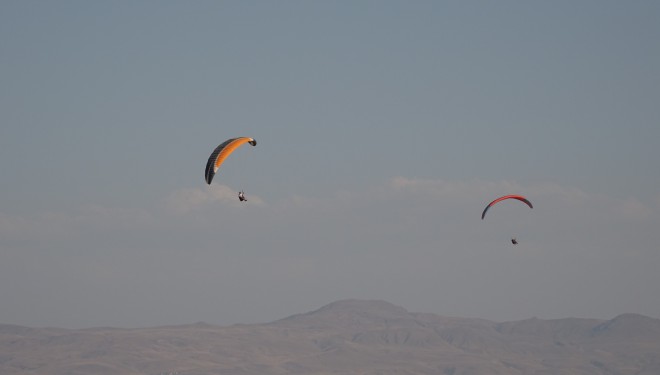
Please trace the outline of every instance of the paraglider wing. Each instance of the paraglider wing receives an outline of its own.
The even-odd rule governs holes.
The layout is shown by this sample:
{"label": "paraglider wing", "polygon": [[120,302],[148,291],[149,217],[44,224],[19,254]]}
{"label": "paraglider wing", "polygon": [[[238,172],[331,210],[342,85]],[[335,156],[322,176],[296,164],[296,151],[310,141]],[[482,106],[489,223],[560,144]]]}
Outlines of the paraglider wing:
{"label": "paraglider wing", "polygon": [[519,195],[507,195],[496,199],[488,204],[484,210],[482,214],[482,220],[483,220],[485,216],[487,211],[494,205],[499,202],[508,199],[516,199],[521,201],[525,203],[531,208],[533,208],[532,204],[528,199],[523,196]]}
{"label": "paraglider wing", "polygon": [[210,156],[207,162],[205,174],[205,181],[210,185],[213,178],[225,159],[235,150],[243,144],[248,143],[253,146],[256,146],[256,140],[248,137],[239,137],[230,139],[217,146]]}

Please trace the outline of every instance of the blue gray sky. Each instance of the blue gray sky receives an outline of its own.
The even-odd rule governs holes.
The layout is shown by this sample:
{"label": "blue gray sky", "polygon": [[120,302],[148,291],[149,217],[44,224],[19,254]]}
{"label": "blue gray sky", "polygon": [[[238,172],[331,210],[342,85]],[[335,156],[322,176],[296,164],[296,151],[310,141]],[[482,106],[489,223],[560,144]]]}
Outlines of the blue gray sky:
{"label": "blue gray sky", "polygon": [[[0,3],[0,323],[78,328],[96,326],[139,327],[202,321],[220,325],[266,322],[346,298],[383,299],[414,311],[497,320],[576,317],[611,318],[626,311],[660,318],[660,60],[660,3],[656,1],[332,1],[113,1],[4,1]],[[206,158],[221,141],[238,136],[255,137],[259,145],[235,151],[209,187],[204,180]],[[500,203],[481,221],[481,211],[490,200],[506,194],[524,194],[536,205],[532,210],[516,200]],[[244,189],[249,203],[239,204],[235,192]],[[517,235],[520,245],[511,246],[509,237]]]}

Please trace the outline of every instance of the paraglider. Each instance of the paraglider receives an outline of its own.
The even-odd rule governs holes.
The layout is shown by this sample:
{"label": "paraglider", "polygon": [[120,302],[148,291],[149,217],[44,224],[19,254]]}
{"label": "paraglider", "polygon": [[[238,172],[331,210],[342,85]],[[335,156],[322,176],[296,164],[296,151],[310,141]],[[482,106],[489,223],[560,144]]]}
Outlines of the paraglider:
{"label": "paraglider", "polygon": [[[228,156],[239,147],[247,143],[255,147],[257,143],[255,139],[247,137],[239,137],[235,138],[229,139],[217,146],[211,154],[207,162],[205,173],[205,181],[210,185],[215,175],[220,167]],[[244,192],[241,190],[238,194],[239,201],[243,202],[248,200],[245,197]]]}
{"label": "paraglider", "polygon": [[508,199],[516,199],[521,201],[528,205],[530,208],[534,208],[531,202],[525,197],[521,195],[505,195],[490,202],[483,211],[481,216],[482,220],[483,220],[487,212],[492,206],[501,201]]}
{"label": "paraglider", "polygon": [[[483,220],[488,210],[494,205],[504,200],[511,199],[515,199],[523,202],[528,205],[530,209],[534,207],[531,202],[525,197],[521,195],[506,195],[496,199],[489,203],[483,211],[481,218]],[[518,241],[516,237],[512,237],[510,242],[514,245],[518,245]]]}

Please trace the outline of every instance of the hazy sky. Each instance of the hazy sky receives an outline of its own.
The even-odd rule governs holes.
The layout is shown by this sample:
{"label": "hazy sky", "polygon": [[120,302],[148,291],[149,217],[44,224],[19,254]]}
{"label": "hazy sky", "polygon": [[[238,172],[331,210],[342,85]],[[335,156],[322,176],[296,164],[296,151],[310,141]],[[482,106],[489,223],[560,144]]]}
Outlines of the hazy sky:
{"label": "hazy sky", "polygon": [[[191,1],[1,1],[0,7],[0,323],[77,328],[95,326],[139,327],[202,321],[215,324],[267,322],[345,298],[383,299],[413,311],[505,321],[528,318],[609,317],[628,312],[660,316],[660,1]],[[209,187],[204,180],[204,168],[210,152],[225,139],[239,136],[255,137],[258,147],[245,146],[232,155]],[[482,222],[480,213],[489,201],[503,194],[525,194],[534,204],[534,210],[517,201],[502,202]],[[250,201],[241,205],[235,196],[242,188]],[[520,245],[511,246],[509,237],[517,235]]]}

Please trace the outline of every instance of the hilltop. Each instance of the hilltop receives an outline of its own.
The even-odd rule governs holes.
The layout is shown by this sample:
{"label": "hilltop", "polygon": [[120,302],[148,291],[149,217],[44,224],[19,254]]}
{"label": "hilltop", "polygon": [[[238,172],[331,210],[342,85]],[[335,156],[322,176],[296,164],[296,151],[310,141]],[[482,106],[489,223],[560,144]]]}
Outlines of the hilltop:
{"label": "hilltop", "polygon": [[531,319],[500,323],[479,319],[446,317],[434,314],[409,312],[405,308],[383,301],[344,300],[331,303],[314,311],[294,315],[269,323],[222,327],[203,323],[175,326],[134,329],[102,328],[74,330],[0,325],[0,373],[8,375],[18,374],[53,375],[76,374],[173,374],[186,375],[209,374],[416,374],[468,375],[529,374],[660,374],[660,320],[633,314],[624,314],[609,320],[568,318],[553,320]]}

